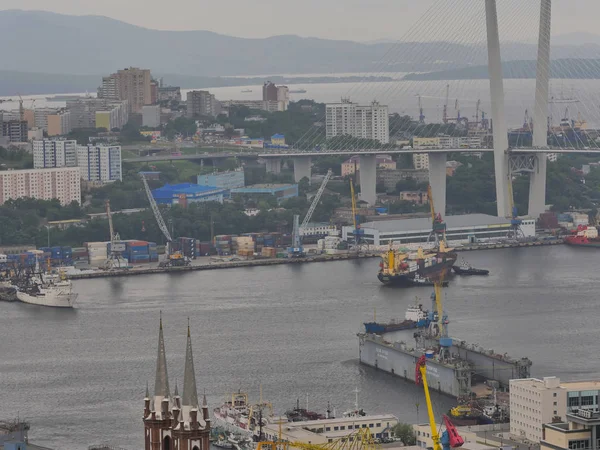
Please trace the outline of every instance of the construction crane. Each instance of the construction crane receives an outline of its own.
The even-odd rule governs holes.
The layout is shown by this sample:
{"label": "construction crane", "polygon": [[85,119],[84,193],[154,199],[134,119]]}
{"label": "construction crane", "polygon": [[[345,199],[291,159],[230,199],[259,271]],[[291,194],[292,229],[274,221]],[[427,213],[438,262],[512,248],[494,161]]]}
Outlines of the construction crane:
{"label": "construction crane", "polygon": [[281,435],[281,420],[279,424],[280,428],[278,440],[268,441],[262,441],[257,444],[256,450],[289,450],[293,449],[308,450],[378,450],[380,447],[376,440],[375,436],[371,432],[369,428],[361,428],[348,435],[334,439],[329,442],[321,444],[316,444],[300,442],[290,442],[282,440]]}
{"label": "construction crane", "polygon": [[191,261],[180,252],[176,252],[172,250],[173,244],[171,235],[153,196],[144,174],[140,172],[140,176],[142,180],[150,205],[157,223],[167,242],[166,251],[167,257],[166,261],[162,261],[159,263],[159,267],[166,267],[187,266],[191,264]]}
{"label": "construction crane", "polygon": [[310,221],[315,210],[319,202],[328,182],[330,179],[333,173],[331,169],[329,169],[320,186],[316,194],[302,223],[299,228],[300,230],[304,230],[307,226]]}
{"label": "construction crane", "polygon": [[445,102],[443,108],[443,123],[446,124],[448,123],[448,108],[449,94],[450,86],[448,83],[446,87],[446,91]]}
{"label": "construction crane", "polygon": [[419,122],[420,124],[424,124],[425,122],[425,117],[423,108],[422,103],[422,98],[420,94],[417,94],[418,99],[419,115]]}
{"label": "construction crane", "polygon": [[352,209],[353,227],[354,241],[357,252],[362,241],[361,234],[363,234],[363,230],[360,229],[359,218],[357,211],[357,205],[354,188],[354,184],[352,178],[350,178],[351,201]]}
{"label": "construction crane", "polygon": [[110,237],[110,251],[107,259],[103,265],[99,267],[104,270],[123,269],[129,268],[128,262],[122,257],[122,252],[126,250],[124,242],[120,242],[120,238],[119,234],[114,232],[111,209],[110,208],[110,200],[106,199],[105,202],[105,209],[108,220]]}
{"label": "construction crane", "polygon": [[463,439],[459,434],[456,428],[447,416],[443,414],[442,418],[446,429],[440,437],[436,424],[427,381],[426,355],[422,355],[419,359],[416,366],[415,380],[417,385],[423,385],[431,431],[431,437],[433,441],[433,450],[448,450],[461,447],[464,443]]}

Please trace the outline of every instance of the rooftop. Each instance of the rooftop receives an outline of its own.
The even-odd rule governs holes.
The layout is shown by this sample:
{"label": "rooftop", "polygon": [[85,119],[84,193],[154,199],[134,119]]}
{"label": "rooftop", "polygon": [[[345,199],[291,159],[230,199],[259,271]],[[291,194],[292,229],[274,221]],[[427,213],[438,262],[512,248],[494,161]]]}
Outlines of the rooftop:
{"label": "rooftop", "polygon": [[521,386],[525,386],[534,389],[541,390],[552,389],[565,388],[561,386],[560,379],[556,377],[544,377],[543,379],[531,378],[521,379],[517,379],[511,380],[511,384],[517,384]]}
{"label": "rooftop", "polygon": [[[363,223],[360,228],[368,228],[377,230],[381,232],[414,231],[422,230],[426,231],[431,229],[431,218],[413,218],[411,219],[387,220]],[[466,215],[446,216],[445,220],[448,230],[458,228],[482,226],[495,225],[507,225],[511,223],[509,219],[483,214],[468,214]]]}
{"label": "rooftop", "polygon": [[184,183],[180,184],[172,185],[166,184],[160,188],[152,190],[152,193],[155,198],[171,198],[177,194],[198,194],[207,193],[215,191],[223,191],[223,189],[218,187],[210,186],[205,186],[189,183]]}
{"label": "rooftop", "polygon": [[280,189],[295,186],[294,184],[256,184],[254,185],[250,185],[243,188],[236,188],[236,190],[239,189]]}
{"label": "rooftop", "polygon": [[580,381],[562,382],[561,385],[569,390],[587,390],[600,389],[600,380],[582,380]]}

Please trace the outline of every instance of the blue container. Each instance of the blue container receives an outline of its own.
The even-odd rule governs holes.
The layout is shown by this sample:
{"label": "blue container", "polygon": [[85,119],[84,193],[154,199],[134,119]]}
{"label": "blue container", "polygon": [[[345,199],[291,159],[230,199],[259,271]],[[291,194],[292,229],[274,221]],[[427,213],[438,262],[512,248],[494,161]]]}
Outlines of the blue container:
{"label": "blue container", "polygon": [[432,359],[434,355],[434,351],[430,350],[429,350],[425,352],[425,355],[427,359]]}

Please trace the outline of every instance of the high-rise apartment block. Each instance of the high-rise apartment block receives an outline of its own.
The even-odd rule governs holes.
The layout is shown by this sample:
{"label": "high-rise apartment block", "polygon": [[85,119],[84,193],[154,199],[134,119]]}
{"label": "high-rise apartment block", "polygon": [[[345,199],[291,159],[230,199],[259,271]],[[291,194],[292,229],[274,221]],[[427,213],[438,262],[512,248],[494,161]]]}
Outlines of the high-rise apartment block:
{"label": "high-rise apartment block", "polygon": [[360,105],[352,102],[348,99],[343,99],[340,103],[326,104],[326,137],[329,139],[334,137],[347,135],[358,138],[362,138],[376,140],[383,144],[389,143],[389,120],[388,107],[375,101],[368,105]]}
{"label": "high-rise apartment block", "polygon": [[214,95],[207,91],[189,91],[187,95],[186,103],[187,107],[187,117],[192,118],[199,116],[215,116],[219,114],[220,110],[220,104],[216,99]]}
{"label": "high-rise apartment block", "polygon": [[116,72],[107,77],[103,77],[102,85],[98,90],[98,97],[111,100],[128,100],[132,112],[141,113],[143,105],[148,105],[152,103],[152,98],[151,77],[150,70],[131,67]]}
{"label": "high-rise apartment block", "polygon": [[48,136],[64,136],[72,131],[71,120],[71,112],[66,109],[61,109],[52,114],[47,116],[47,132]]}
{"label": "high-rise apartment block", "polygon": [[80,98],[67,101],[67,108],[70,112],[70,121],[72,129],[85,128],[99,128],[96,122],[97,116],[97,112],[112,112],[112,117],[109,113],[108,118],[101,114],[101,124],[100,128],[107,128],[107,130],[114,128],[120,128],[128,122],[129,118],[129,103],[127,100],[121,101],[102,98]]}
{"label": "high-rise apartment block", "polygon": [[262,97],[263,101],[278,101],[278,91],[277,86],[273,83],[269,81],[268,81],[264,83],[262,90]]}
{"label": "high-rise apartment block", "polygon": [[81,172],[81,176],[84,180],[94,182],[103,183],[122,180],[122,171],[121,150],[121,146],[110,146],[88,145],[86,146],[77,146],[77,162]]}
{"label": "high-rise apartment block", "polygon": [[12,120],[8,121],[2,122],[2,135],[8,138],[9,142],[28,142],[28,121]]}
{"label": "high-rise apartment block", "polygon": [[43,140],[33,140],[33,158],[34,168],[38,169],[45,168],[78,167],[77,160],[77,142],[74,140],[59,140],[43,139]]}
{"label": "high-rise apartment block", "polygon": [[81,202],[81,191],[80,170],[76,167],[64,167],[62,168],[16,170],[0,171],[0,205],[11,199],[16,199],[26,197],[43,200],[47,200],[58,199],[62,205],[67,205],[74,201]]}

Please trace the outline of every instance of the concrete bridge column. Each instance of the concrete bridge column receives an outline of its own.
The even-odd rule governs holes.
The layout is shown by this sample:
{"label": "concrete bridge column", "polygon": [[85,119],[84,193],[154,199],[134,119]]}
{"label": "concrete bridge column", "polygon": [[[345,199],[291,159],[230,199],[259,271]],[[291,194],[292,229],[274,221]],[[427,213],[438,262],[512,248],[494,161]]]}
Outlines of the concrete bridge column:
{"label": "concrete bridge column", "polygon": [[266,166],[266,172],[269,173],[280,174],[281,172],[281,159],[279,158],[265,158]]}
{"label": "concrete bridge column", "polygon": [[294,170],[294,174],[295,182],[298,183],[302,178],[307,177],[310,183],[311,175],[311,156],[297,156],[293,158]]}
{"label": "concrete bridge column", "polygon": [[[550,62],[551,18],[551,0],[541,0],[541,5],[536,78],[536,88],[533,124],[533,148],[547,148],[547,124],[549,96]],[[530,185],[528,215],[533,218],[537,218],[545,211],[546,195],[547,163],[547,153],[542,153],[537,155],[535,170],[530,176]]]}
{"label": "concrete bridge column", "polygon": [[360,200],[367,202],[370,206],[374,206],[376,202],[376,169],[377,165],[376,160],[376,155],[360,155],[359,163],[360,165],[359,171],[360,179]]}
{"label": "concrete bridge column", "polygon": [[429,183],[431,187],[432,195],[436,213],[440,213],[444,218],[446,213],[446,169],[447,153],[429,153]]}

